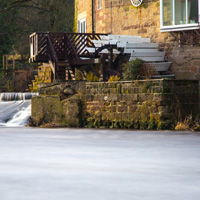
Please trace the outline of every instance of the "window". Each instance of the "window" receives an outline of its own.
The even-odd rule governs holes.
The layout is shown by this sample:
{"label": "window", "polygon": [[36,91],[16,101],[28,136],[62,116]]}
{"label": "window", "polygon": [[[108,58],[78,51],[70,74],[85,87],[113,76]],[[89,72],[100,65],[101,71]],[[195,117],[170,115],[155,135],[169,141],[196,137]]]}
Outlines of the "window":
{"label": "window", "polygon": [[200,1],[200,0],[160,0],[161,25],[160,31],[165,31],[182,30],[193,29],[198,28],[198,23],[199,19],[198,18],[199,14],[198,14],[200,9],[198,9],[199,4],[198,1]]}
{"label": "window", "polygon": [[102,0],[98,0],[98,9],[101,9],[102,7]]}
{"label": "window", "polygon": [[78,32],[81,33],[86,33],[86,18],[84,18],[78,21]]}

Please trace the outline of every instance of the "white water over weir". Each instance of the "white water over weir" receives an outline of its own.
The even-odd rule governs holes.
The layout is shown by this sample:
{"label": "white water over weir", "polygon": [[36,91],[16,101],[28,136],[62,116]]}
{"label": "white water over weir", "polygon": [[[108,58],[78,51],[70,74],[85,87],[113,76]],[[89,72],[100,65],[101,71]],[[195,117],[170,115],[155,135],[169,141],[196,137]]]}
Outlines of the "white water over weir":
{"label": "white water over weir", "polygon": [[32,96],[36,96],[39,94],[37,93],[0,93],[0,126],[25,126],[27,123],[31,115],[31,100]]}

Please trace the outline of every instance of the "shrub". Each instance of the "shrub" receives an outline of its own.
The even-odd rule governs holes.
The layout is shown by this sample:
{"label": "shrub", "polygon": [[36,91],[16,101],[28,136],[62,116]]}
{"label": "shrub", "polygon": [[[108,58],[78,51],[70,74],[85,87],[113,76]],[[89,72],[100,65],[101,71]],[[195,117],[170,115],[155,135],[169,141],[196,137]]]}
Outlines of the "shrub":
{"label": "shrub", "polygon": [[177,122],[177,124],[175,128],[176,131],[181,131],[190,130],[189,125],[183,122]]}
{"label": "shrub", "polygon": [[108,81],[108,82],[119,81],[120,80],[120,76],[119,78],[116,74],[116,76],[110,76],[109,80]]}
{"label": "shrub", "polygon": [[124,80],[135,80],[140,78],[140,72],[141,72],[144,61],[140,59],[136,59],[134,60],[133,60],[129,62],[124,64],[123,71],[122,75]]}
{"label": "shrub", "polygon": [[142,68],[142,70],[146,79],[151,79],[153,75],[157,74],[156,73],[155,65],[151,64],[147,64],[143,63]]}
{"label": "shrub", "polygon": [[191,116],[187,116],[183,122],[182,121],[178,121],[175,127],[175,130],[178,131],[182,131],[191,130],[191,128],[190,128],[192,124],[192,117]]}
{"label": "shrub", "polygon": [[0,77],[0,92],[7,92],[8,90],[8,80],[2,77]]}

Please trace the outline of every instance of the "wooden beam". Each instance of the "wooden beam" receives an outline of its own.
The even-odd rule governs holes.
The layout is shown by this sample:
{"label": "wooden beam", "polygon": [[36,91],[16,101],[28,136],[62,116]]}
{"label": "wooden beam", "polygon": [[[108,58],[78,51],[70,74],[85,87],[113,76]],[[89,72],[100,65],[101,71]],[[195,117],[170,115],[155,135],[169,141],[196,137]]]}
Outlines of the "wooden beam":
{"label": "wooden beam", "polygon": [[8,70],[8,56],[6,54],[5,58],[6,56],[6,70]]}
{"label": "wooden beam", "polygon": [[92,64],[96,64],[101,63],[101,59],[97,58],[93,59],[87,59],[83,60],[83,59],[76,60],[71,62],[71,65],[77,65]]}
{"label": "wooden beam", "polygon": [[13,55],[13,75],[15,78],[15,55]]}
{"label": "wooden beam", "polygon": [[3,55],[3,78],[5,76],[4,72],[5,68],[5,55]]}
{"label": "wooden beam", "polygon": [[106,81],[106,73],[105,69],[106,61],[106,56],[107,55],[103,54],[101,56],[101,75],[100,80],[102,81]]}
{"label": "wooden beam", "polygon": [[109,54],[109,70],[110,72],[113,68],[113,47],[111,46]]}

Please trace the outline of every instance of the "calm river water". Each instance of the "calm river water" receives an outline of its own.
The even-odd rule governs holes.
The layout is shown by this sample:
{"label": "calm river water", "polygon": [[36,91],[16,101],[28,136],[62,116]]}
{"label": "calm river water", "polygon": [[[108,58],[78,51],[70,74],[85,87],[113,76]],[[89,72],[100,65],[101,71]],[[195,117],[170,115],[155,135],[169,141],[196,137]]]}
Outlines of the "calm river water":
{"label": "calm river water", "polygon": [[200,199],[200,135],[197,133],[169,132],[171,131],[159,132],[130,131],[118,130],[76,129],[59,129],[21,128],[12,128],[0,127],[0,200],[109,200],[196,200]]}

